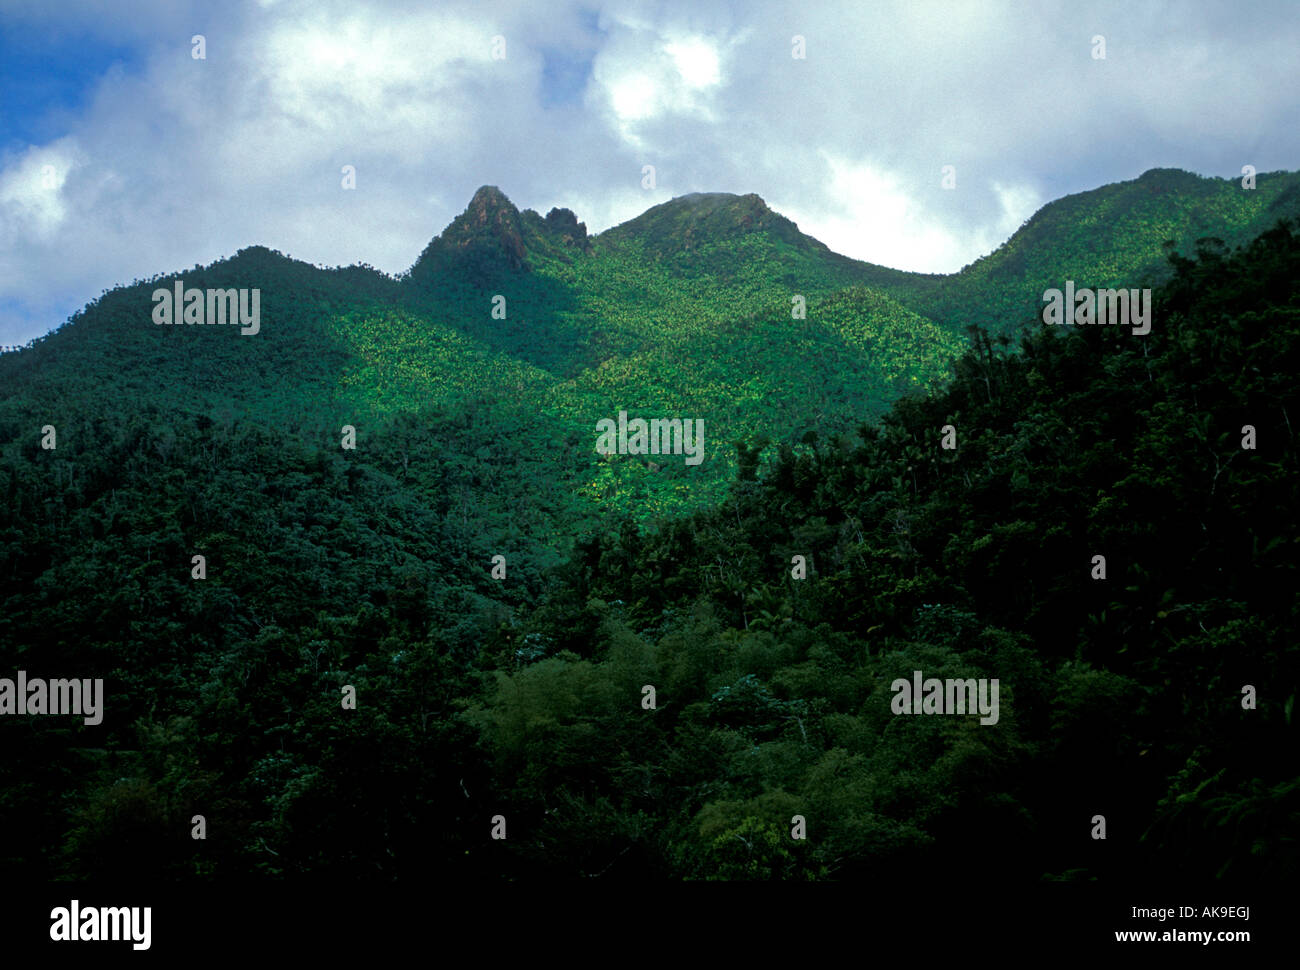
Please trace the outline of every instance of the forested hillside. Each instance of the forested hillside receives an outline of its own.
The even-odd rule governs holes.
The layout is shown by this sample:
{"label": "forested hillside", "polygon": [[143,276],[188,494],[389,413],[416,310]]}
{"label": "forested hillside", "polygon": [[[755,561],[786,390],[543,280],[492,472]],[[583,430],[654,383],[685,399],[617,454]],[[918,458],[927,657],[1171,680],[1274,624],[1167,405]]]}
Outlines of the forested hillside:
{"label": "forested hillside", "polygon": [[[1177,273],[1156,300],[1161,333],[1147,342],[1111,328],[1039,329],[1008,355],[981,334],[944,393],[901,400],[879,426],[863,426],[858,435],[781,445],[773,468],[756,479],[751,452],[727,502],[654,533],[608,528],[584,543],[527,627],[552,646],[550,658],[497,673],[488,697],[471,715],[494,747],[511,805],[530,809],[521,855],[547,872],[641,866],[697,878],[845,878],[965,865],[1019,878],[1280,877],[1295,872],[1300,783],[1293,713],[1297,682],[1297,448],[1289,417],[1299,393],[1291,377],[1300,361],[1300,237],[1284,226],[1230,257],[1211,243],[1172,264]],[[996,726],[961,717],[912,719],[891,714],[890,683],[919,669],[938,677],[999,677],[1007,700]],[[634,704],[642,684],[658,686],[659,709],[646,713]],[[819,834],[799,843],[786,834],[797,813]],[[1106,842],[1088,838],[1094,811],[1111,821]],[[957,450],[940,448],[942,426],[956,426]],[[791,578],[793,556],[813,564],[807,579]],[[1258,709],[1243,710],[1243,686],[1259,690]],[[1245,424],[1259,436],[1257,449],[1242,448]],[[1108,561],[1106,579],[1094,578],[1097,553]]]}
{"label": "forested hillside", "polygon": [[[1262,176],[1256,194],[1227,182],[1159,172],[1048,206],[998,252],[953,277],[915,277],[837,257],[753,196],[686,196],[593,238],[568,210],[524,213],[487,187],[399,281],[364,267],[324,271],[255,246],[228,260],[111,291],[37,346],[0,357],[0,668],[106,679],[104,724],[47,716],[0,722],[0,817],[24,838],[4,840],[0,864],[26,877],[320,875],[399,880],[544,876],[853,879],[900,867],[970,863],[1031,879],[1114,879],[1135,873],[1234,877],[1295,874],[1300,785],[1292,716],[1297,683],[1297,456],[1291,421],[1300,355],[1300,235],[1272,219],[1296,206],[1295,175]],[[1139,273],[1161,280],[1149,336],[1120,327],[1048,328],[1035,315],[1045,285],[1139,285]],[[259,287],[262,328],[153,326],[150,292],[181,277],[188,287]],[[918,669],[937,677],[999,678],[1000,720],[893,715],[889,683]],[[706,460],[594,453],[594,424],[619,413],[705,419]],[[1111,820],[1106,842],[1088,838],[1094,813]],[[496,814],[508,818],[509,839],[487,838]],[[790,840],[791,816],[805,816],[808,839]],[[192,815],[208,819],[208,839],[190,839]],[[343,425],[356,428],[356,450],[339,447]],[[356,710],[339,708],[344,685],[356,688]],[[1258,707],[1242,709],[1242,686],[1258,689]]]}
{"label": "forested hillside", "polygon": [[1233,247],[1247,243],[1282,219],[1300,217],[1300,176],[1282,172],[1259,175],[1253,189],[1244,189],[1240,180],[1205,177],[1175,169],[1151,169],[1137,179],[1071,195],[1044,206],[1001,247],[951,276],[902,280],[879,277],[874,284],[903,300],[908,306],[950,327],[990,326],[994,332],[1018,336],[1024,321],[1038,317],[1043,291],[1073,278],[1080,287],[1133,287],[1167,280],[1171,270],[1162,250],[1169,243],[1175,251],[1189,252],[1201,237],[1214,237]]}
{"label": "forested hillside", "polygon": [[[495,449],[499,461],[526,454],[545,465],[568,506],[564,523],[590,520],[611,510],[649,518],[718,502],[737,472],[735,442],[760,436],[793,441],[811,429],[830,435],[878,418],[899,395],[942,385],[973,324],[1013,338],[1038,322],[1043,290],[1072,278],[1081,286],[1138,286],[1165,273],[1164,243],[1186,251],[1203,235],[1239,244],[1285,215],[1300,215],[1300,174],[1265,173],[1251,192],[1232,181],[1155,169],[1140,178],[1052,202],[993,254],[952,276],[928,276],[872,266],[834,254],[753,195],[699,194],[680,197],[593,238],[570,210],[520,211],[497,189],[485,186],[399,281],[362,266],[324,271],[257,246],[224,261],[111,290],[34,348],[0,358],[0,387],[16,413],[76,424],[88,412],[78,402],[87,397],[112,397],[127,414],[151,407],[255,425],[320,448],[351,423],[365,439],[398,414],[419,415],[424,408],[482,415],[473,452]],[[707,461],[691,468],[679,460],[609,460],[588,447],[595,422],[619,413],[704,418]],[[264,326],[250,338],[231,328],[158,328],[148,324],[152,290],[179,281],[196,288],[255,287],[261,291]]]}

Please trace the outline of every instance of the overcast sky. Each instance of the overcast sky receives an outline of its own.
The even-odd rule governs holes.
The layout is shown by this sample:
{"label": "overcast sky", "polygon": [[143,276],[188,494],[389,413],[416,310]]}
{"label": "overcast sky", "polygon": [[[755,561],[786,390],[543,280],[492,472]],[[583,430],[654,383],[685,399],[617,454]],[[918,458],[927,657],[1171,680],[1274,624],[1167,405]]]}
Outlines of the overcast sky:
{"label": "overcast sky", "polygon": [[[484,3],[250,0],[206,4],[184,0],[6,0],[0,7],[0,344],[20,343],[53,328],[106,287],[220,258],[257,243],[322,266],[365,262],[392,274],[403,271],[484,184],[496,184],[521,208],[571,207],[594,233],[692,191],[754,192],[831,248],[854,257],[904,269],[950,273],[995,248],[1044,202],[1166,166],[1217,176],[1300,167],[1300,6],[1294,3],[877,2]],[[356,190],[342,189],[344,165],[356,166]],[[657,186],[642,188],[644,165],[655,165]],[[956,189],[941,187],[945,165],[955,166]],[[204,35],[206,59],[192,57],[195,34]],[[793,58],[795,34],[804,38],[806,57]],[[492,56],[496,37],[504,38],[504,59]]]}

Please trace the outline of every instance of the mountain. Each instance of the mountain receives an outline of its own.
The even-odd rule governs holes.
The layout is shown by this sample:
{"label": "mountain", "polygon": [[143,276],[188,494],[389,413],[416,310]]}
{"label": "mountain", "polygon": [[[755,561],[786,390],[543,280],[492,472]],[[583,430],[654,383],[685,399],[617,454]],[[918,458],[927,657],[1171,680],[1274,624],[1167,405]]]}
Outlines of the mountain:
{"label": "mountain", "polygon": [[456,217],[443,233],[433,239],[408,273],[414,285],[426,284],[441,274],[449,274],[485,283],[494,278],[503,270],[526,271],[530,269],[529,255],[563,259],[567,248],[583,253],[588,248],[586,228],[570,210],[555,208],[543,219],[531,209],[521,213],[496,186],[483,186],[474,195],[464,213]]}
{"label": "mountain", "polygon": [[[833,255],[753,196],[685,196],[589,239],[574,213],[521,211],[487,187],[398,281],[363,267],[320,270],[264,248],[107,292],[48,338],[0,363],[0,676],[103,679],[103,723],[72,717],[0,717],[0,818],[23,837],[0,844],[0,864],[16,881],[278,879],[376,878],[397,886],[441,879],[878,879],[960,865],[1033,881],[1097,880],[1126,888],[1153,877],[1294,880],[1300,770],[1294,754],[1297,456],[1291,420],[1300,355],[1300,236],[1282,224],[1233,252],[1195,236],[1239,237],[1293,206],[1295,175],[1262,176],[1256,195],[1215,180],[1160,174],[1049,205],[994,255],[948,278],[908,275]],[[1149,337],[1104,327],[1046,328],[1037,319],[1041,285],[1136,278],[1160,276]],[[970,717],[895,717],[890,686],[914,674],[1003,685],[997,724]],[[152,292],[184,286],[260,290],[260,327],[155,325]],[[620,415],[704,420],[704,457],[596,453],[597,422]],[[1087,837],[1094,811],[1111,819],[1111,843]],[[487,819],[509,817],[509,839],[489,839]],[[1167,261],[1162,240],[1194,241]],[[799,815],[810,838],[788,837]]]}
{"label": "mountain", "polygon": [[[363,266],[325,271],[256,246],[226,260],[110,291],[33,350],[0,358],[0,377],[25,410],[72,416],[85,395],[109,396],[130,410],[152,401],[169,413],[188,411],[217,420],[262,422],[319,447],[347,423],[371,426],[432,406],[457,413],[468,399],[522,436],[518,443],[485,440],[472,448],[533,449],[556,458],[555,486],[588,518],[612,507],[649,517],[674,507],[705,506],[719,498],[736,472],[735,440],[838,433],[879,417],[898,395],[926,390],[947,378],[973,324],[1007,336],[1038,326],[1042,290],[1073,278],[1083,285],[1135,285],[1166,276],[1165,239],[1187,252],[1201,235],[1238,243],[1279,217],[1300,212],[1300,175],[1266,172],[1250,192],[1236,182],[1156,169],[1139,178],[1049,203],[995,252],[951,276],[914,274],[866,264],[835,254],[752,194],[698,193],[674,199],[593,237],[570,210],[521,211],[496,187],[484,186],[398,281]],[[677,461],[603,457],[586,448],[598,420],[620,413],[705,418],[706,461],[692,468]],[[230,328],[196,331],[147,325],[151,291],[178,279],[199,288],[258,287],[262,294],[263,329],[252,338]]]}
{"label": "mountain", "polygon": [[[1116,887],[1202,881],[1238,891],[1289,884],[1300,866],[1290,833],[1300,824],[1300,770],[1293,711],[1300,675],[1296,642],[1300,453],[1288,414],[1300,407],[1300,233],[1283,225],[1231,253],[1208,246],[1195,260],[1178,257],[1154,299],[1162,330],[1140,338],[1112,327],[1036,328],[1014,354],[981,337],[942,390],[900,401],[857,440],[786,442],[761,475],[750,454],[725,501],[649,532],[609,528],[582,543],[525,630],[548,648],[533,662],[499,674],[470,716],[492,750],[519,835],[511,860],[533,879],[668,872],[682,879],[903,881],[922,894],[938,869],[975,870],[996,857],[996,880],[1046,893],[1055,881]],[[943,684],[993,686],[993,704],[942,700]],[[910,687],[925,676],[939,686],[922,711]],[[644,684],[654,687],[658,709],[643,710]],[[944,448],[940,428],[952,423],[957,447]]]}
{"label": "mountain", "polygon": [[799,250],[830,256],[830,252],[822,243],[800,232],[795,223],[775,212],[755,193],[738,196],[728,193],[691,193],[653,207],[641,215],[601,234],[601,242],[615,244],[632,240],[640,242],[646,251],[660,257],[751,234],[768,236],[774,243],[785,243]]}
{"label": "mountain", "polygon": [[[924,390],[947,378],[973,324],[1010,336],[1038,325],[1042,290],[1073,278],[1083,285],[1136,285],[1168,275],[1162,243],[1171,238],[1185,252],[1203,235],[1235,243],[1300,210],[1300,175],[1262,173],[1253,192],[1232,181],[1154,169],[1140,178],[1049,203],[995,252],[951,276],[918,275],[861,263],[833,253],[752,194],[698,193],[674,199],[593,237],[570,210],[521,211],[496,187],[484,186],[398,281],[363,267],[322,270],[256,246],[229,259],[110,291],[33,350],[0,358],[0,378],[23,409],[71,416],[85,395],[109,396],[131,411],[150,400],[169,413],[188,411],[218,420],[262,422],[319,446],[346,423],[379,422],[434,406],[455,412],[472,398],[545,454],[566,456],[554,469],[558,487],[591,517],[611,507],[648,516],[682,505],[705,506],[722,495],[736,468],[735,440],[758,437],[796,438],[813,429],[829,435],[879,417],[898,395]],[[571,455],[600,419],[622,412],[705,418],[707,458],[702,464]],[[151,290],[178,280],[199,288],[259,287],[264,323],[254,338],[225,327],[200,332],[147,325]]]}
{"label": "mountain", "polygon": [[1239,180],[1204,177],[1174,169],[1151,169],[1139,178],[1068,196],[1045,205],[999,248],[930,288],[911,289],[906,283],[881,281],[877,284],[917,311],[954,328],[980,324],[1013,336],[1040,320],[1042,292],[1069,279],[1089,288],[1148,285],[1168,279],[1171,271],[1163,252],[1168,241],[1177,252],[1191,252],[1199,238],[1217,238],[1231,248],[1249,242],[1283,218],[1300,216],[1300,175],[1280,171],[1258,175],[1254,189],[1245,189]]}

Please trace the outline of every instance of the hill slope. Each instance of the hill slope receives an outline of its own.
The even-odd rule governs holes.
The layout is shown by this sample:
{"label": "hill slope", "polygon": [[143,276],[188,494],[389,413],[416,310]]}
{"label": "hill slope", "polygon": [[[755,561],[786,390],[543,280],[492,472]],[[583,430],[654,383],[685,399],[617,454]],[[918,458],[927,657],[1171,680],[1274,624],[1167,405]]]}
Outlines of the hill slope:
{"label": "hill slope", "polygon": [[[837,256],[753,195],[693,194],[669,201],[592,238],[570,210],[520,211],[497,188],[485,185],[397,282],[365,268],[321,270],[254,246],[218,263],[111,291],[34,349],[0,359],[11,414],[75,423],[87,396],[110,396],[127,412],[152,404],[169,413],[188,412],[225,422],[251,421],[323,448],[346,423],[372,432],[396,415],[435,408],[451,414],[473,399],[483,440],[472,445],[504,460],[528,453],[562,492],[574,522],[612,510],[652,514],[715,502],[737,470],[734,442],[762,435],[789,440],[813,428],[831,434],[876,418],[900,395],[945,381],[974,324],[1008,335],[1036,325],[1042,290],[1073,278],[1082,285],[1135,284],[1166,275],[1162,242],[1174,238],[1185,251],[1203,234],[1237,242],[1300,207],[1300,175],[1261,174],[1254,192],[1232,182],[1155,169],[1138,179],[1049,203],[996,252],[949,277],[908,274]],[[264,321],[260,334],[244,338],[233,328],[154,327],[148,323],[151,290],[183,278],[187,286],[260,288]],[[622,412],[645,416],[703,418],[708,458],[702,464],[594,454],[595,422]]]}
{"label": "hill slope", "polygon": [[[554,239],[530,247],[522,213],[520,260],[490,239],[484,250],[496,283],[547,279],[576,293],[557,318],[579,331],[595,294],[642,286],[655,309],[618,330],[629,351],[566,377],[480,334],[482,320],[425,313],[433,296],[361,271],[321,272],[260,249],[185,275],[187,283],[264,286],[263,332],[246,338],[234,328],[153,327],[147,283],[113,292],[37,349],[0,360],[0,597],[0,670],[106,679],[103,725],[63,717],[0,718],[0,817],[24,836],[0,845],[0,864],[19,878],[371,877],[402,884],[444,879],[546,877],[870,879],[955,864],[986,872],[992,843],[999,871],[1024,879],[1265,876],[1294,879],[1298,773],[1295,759],[1297,455],[1290,419],[1300,358],[1300,239],[1283,227],[1229,259],[1207,249],[1159,291],[1156,329],[1141,341],[1108,328],[1038,329],[1015,355],[979,340],[942,388],[904,398],[854,438],[825,433],[872,404],[872,380],[902,374],[944,338],[943,326],[870,287],[810,288],[807,321],[791,320],[780,284],[720,256],[729,247],[807,270],[818,251],[760,229],[697,246],[707,272],[660,251],[671,272],[646,271],[647,239],[615,237],[569,256]],[[597,408],[710,406],[709,416],[819,432],[742,452],[721,502],[691,514],[646,523],[647,509],[679,512],[707,492],[708,479],[658,474],[637,458],[592,457],[590,421]],[[1001,678],[1000,720],[894,717],[888,685],[918,669],[943,678]],[[689,308],[751,290],[766,295],[741,316],[715,305],[703,322]],[[1113,819],[1110,844],[1085,837],[1097,801]],[[490,842],[483,821],[506,811],[512,838]],[[805,815],[811,839],[787,839],[792,814]],[[357,425],[358,449],[340,448],[340,421]],[[959,429],[955,453],[935,443],[944,423]],[[1109,558],[1107,582],[1088,576],[1098,549]],[[194,813],[209,820],[206,842],[188,837]],[[1259,687],[1258,709],[1241,708],[1241,684]],[[1258,427],[1258,449],[1239,446],[1244,423]],[[57,448],[40,447],[44,424],[57,426]],[[645,684],[658,688],[658,707],[642,707]],[[794,555],[807,557],[808,576],[791,576]],[[774,374],[796,383],[777,399]]]}

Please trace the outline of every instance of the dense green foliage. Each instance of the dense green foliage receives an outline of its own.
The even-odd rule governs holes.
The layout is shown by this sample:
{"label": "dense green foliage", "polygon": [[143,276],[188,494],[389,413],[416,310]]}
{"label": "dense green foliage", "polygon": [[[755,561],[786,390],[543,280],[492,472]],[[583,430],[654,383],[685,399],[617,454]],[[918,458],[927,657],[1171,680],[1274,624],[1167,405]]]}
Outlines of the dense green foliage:
{"label": "dense green foliage", "polygon": [[1023,321],[1041,313],[1043,291],[1072,279],[1081,287],[1139,286],[1167,279],[1170,270],[1159,249],[1166,241],[1182,252],[1190,251],[1197,239],[1211,235],[1233,246],[1247,243],[1281,219],[1300,217],[1300,181],[1293,173],[1270,173],[1259,175],[1254,189],[1244,189],[1238,180],[1205,177],[1174,169],[1152,169],[1138,179],[1068,196],[1043,207],[1001,247],[927,290],[883,281],[881,288],[893,294],[899,289],[916,293],[909,306],[950,326],[984,325],[1015,336]]}
{"label": "dense green foliage", "polygon": [[[400,880],[558,875],[847,880],[901,867],[964,863],[1032,878],[1294,874],[1300,790],[1292,716],[1297,677],[1297,454],[1290,421],[1300,350],[1300,238],[1283,225],[1233,254],[1212,240],[1170,256],[1151,334],[1035,324],[1039,282],[1136,282],[1166,239],[1213,224],[1234,242],[1290,202],[1261,175],[1259,195],[1229,203],[1221,184],[1171,182],[1156,208],[1116,201],[1099,224],[1127,226],[1128,244],[1093,251],[1074,242],[1095,229],[1076,200],[1053,204],[996,255],[955,278],[911,277],[835,257],[751,196],[688,196],[591,240],[569,212],[521,213],[487,189],[398,282],[367,269],[320,270],[260,248],[182,275],[187,285],[261,287],[262,332],[149,324],[151,280],[107,293],[44,343],[0,360],[0,675],[105,677],[104,725],[48,716],[0,720],[0,815],[9,831],[0,865],[32,877],[342,874]],[[593,422],[619,411],[706,419],[708,459],[700,466],[593,454]],[[891,715],[889,682],[917,668],[928,676],[1000,678],[1001,720]],[[1096,812],[1111,824],[1106,843],[1087,837]],[[192,814],[207,816],[208,841],[189,839]],[[357,426],[358,450],[339,449],[341,425]],[[487,838],[495,814],[509,818],[505,843]],[[1258,687],[1258,710],[1241,710],[1241,685]],[[957,451],[939,449],[942,425],[957,427]],[[808,840],[789,839],[793,814],[807,817]],[[791,579],[791,556],[808,556],[809,578]],[[57,426],[58,449],[39,448],[42,425]],[[339,708],[343,684],[358,688],[357,710]],[[190,579],[193,554],[207,556],[208,579]],[[1109,578],[1089,578],[1094,554],[1107,556]],[[1258,450],[1239,447],[1243,424],[1257,428]],[[807,297],[807,319],[791,318],[791,295]],[[508,298],[506,320],[489,315],[496,293]],[[641,708],[645,684],[657,688],[657,709]],[[509,563],[504,581],[488,572],[496,554]],[[942,312],[962,286],[961,315]]]}
{"label": "dense green foliage", "polygon": [[[628,525],[585,543],[529,626],[552,645],[553,658],[502,674],[478,717],[496,748],[513,806],[532,808],[523,852],[548,871],[582,871],[556,844],[603,845],[609,860],[632,838],[658,870],[705,878],[858,876],[889,863],[981,864],[994,845],[999,869],[1025,877],[1087,878],[1137,872],[1206,876],[1294,874],[1300,787],[1292,714],[1297,686],[1297,447],[1288,416],[1300,397],[1291,375],[1300,363],[1300,236],[1279,228],[1231,259],[1205,244],[1195,262],[1174,258],[1178,274],[1156,303],[1161,332],[1149,341],[1110,328],[1036,332],[1012,355],[980,336],[945,393],[901,401],[878,428],[781,451],[761,480],[739,482],[726,503],[647,536]],[[998,677],[1009,701],[996,727],[961,718],[895,718],[886,685],[916,669],[938,677]],[[794,813],[816,821],[818,837],[794,843],[784,834]],[[636,687],[658,685],[660,710],[636,711]],[[1095,811],[1111,820],[1108,842],[1091,843],[1087,823]],[[809,580],[789,578],[795,553],[816,564]],[[940,427],[958,427],[957,452],[939,449]],[[1251,423],[1260,437],[1258,451],[1241,449],[1241,426]],[[1243,684],[1260,689],[1259,710],[1241,710]],[[1108,579],[1089,578],[1094,553],[1108,557]]]}

